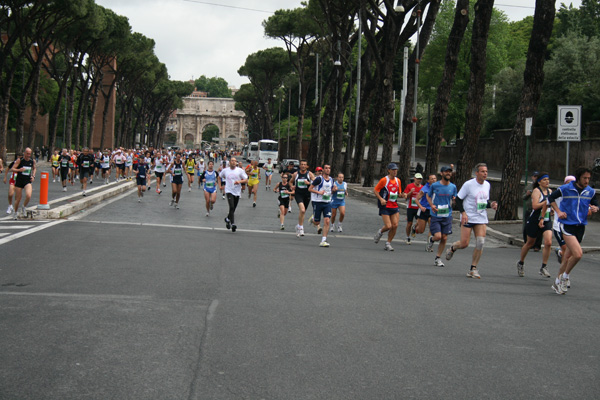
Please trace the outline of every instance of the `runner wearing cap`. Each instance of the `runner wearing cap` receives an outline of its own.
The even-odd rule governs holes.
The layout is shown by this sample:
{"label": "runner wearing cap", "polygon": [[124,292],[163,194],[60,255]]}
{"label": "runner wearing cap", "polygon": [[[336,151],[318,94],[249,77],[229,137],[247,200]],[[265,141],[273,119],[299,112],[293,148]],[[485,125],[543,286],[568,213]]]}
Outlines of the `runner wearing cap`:
{"label": "runner wearing cap", "polygon": [[412,230],[413,222],[414,219],[418,219],[417,214],[419,210],[419,207],[417,198],[422,188],[422,179],[423,177],[421,173],[416,173],[414,177],[414,182],[410,184],[405,188],[404,192],[407,196],[407,213],[406,238],[405,243],[409,245],[411,244],[411,239],[410,235]]}
{"label": "runner wearing cap", "polygon": [[399,219],[399,211],[397,201],[399,197],[407,198],[406,194],[401,192],[401,181],[397,178],[398,166],[394,163],[390,163],[387,167],[388,175],[382,178],[374,188],[374,192],[378,200],[379,214],[382,218],[384,225],[374,236],[375,243],[378,243],[385,232],[388,232],[387,240],[385,245],[384,250],[390,251],[394,250],[391,244],[397,230]]}
{"label": "runner wearing cap", "polygon": [[[583,239],[589,214],[597,212],[599,205],[595,190],[589,186],[591,175],[591,169],[581,167],[576,170],[575,175],[576,180],[560,187],[549,196],[548,200],[560,221],[560,229],[567,247],[559,271],[552,288],[557,294],[565,294],[570,286],[570,273],[583,256],[580,243]],[[560,198],[562,199],[559,205],[555,202]]]}
{"label": "runner wearing cap", "polygon": [[[558,247],[554,250],[557,257],[559,265],[562,263],[562,257],[566,249],[566,244],[563,238],[562,233],[560,229],[560,221],[557,215],[554,213],[553,224],[553,233],[558,243]],[[570,175],[565,177],[564,184],[567,184],[577,179],[574,176]],[[559,207],[562,198],[557,198],[556,202]]]}
{"label": "runner wearing cap", "polygon": [[490,184],[486,181],[488,173],[487,164],[481,163],[476,165],[476,177],[464,183],[460,190],[456,199],[456,205],[461,214],[461,240],[453,243],[446,253],[446,259],[450,260],[456,250],[468,247],[472,230],[476,238],[476,244],[473,252],[470,270],[466,276],[470,278],[481,279],[477,267],[482,253],[485,241],[487,222],[488,224],[487,208],[497,209],[497,205],[496,201],[490,202],[489,198]]}
{"label": "runner wearing cap", "polygon": [[424,233],[428,222],[430,221],[430,206],[427,200],[426,194],[429,192],[431,185],[437,181],[437,174],[428,174],[427,177],[427,181],[425,185],[423,185],[416,198],[417,202],[418,209],[417,214],[417,223],[411,227],[411,235],[413,239],[417,234]]}
{"label": "runner wearing cap", "polygon": [[457,187],[449,181],[452,177],[453,171],[451,167],[445,166],[441,168],[442,179],[431,186],[426,198],[431,208],[430,236],[427,241],[426,250],[431,252],[433,248],[434,242],[439,241],[438,250],[434,261],[434,265],[440,267],[445,266],[441,260],[441,256],[445,248],[448,235],[452,234],[452,200],[457,196]]}

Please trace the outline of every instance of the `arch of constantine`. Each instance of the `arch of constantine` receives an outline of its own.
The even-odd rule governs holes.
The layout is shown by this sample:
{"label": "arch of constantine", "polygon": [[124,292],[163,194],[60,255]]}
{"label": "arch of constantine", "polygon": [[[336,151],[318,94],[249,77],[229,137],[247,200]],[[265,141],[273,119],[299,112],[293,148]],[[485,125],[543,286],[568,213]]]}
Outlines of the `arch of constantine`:
{"label": "arch of constantine", "polygon": [[223,145],[233,145],[239,148],[246,142],[246,130],[245,113],[242,111],[235,110],[235,101],[230,98],[187,97],[183,98],[184,107],[176,111],[177,119],[177,145],[183,148],[193,146],[193,148],[201,148],[202,134],[208,125],[215,125],[219,131],[219,143]]}

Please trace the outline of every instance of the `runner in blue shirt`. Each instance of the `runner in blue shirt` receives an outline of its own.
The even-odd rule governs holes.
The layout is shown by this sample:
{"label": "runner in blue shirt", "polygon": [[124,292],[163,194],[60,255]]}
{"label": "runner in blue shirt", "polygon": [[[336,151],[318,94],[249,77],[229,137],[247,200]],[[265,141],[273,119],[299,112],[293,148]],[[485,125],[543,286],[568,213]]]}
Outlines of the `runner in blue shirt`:
{"label": "runner in blue shirt", "polygon": [[429,192],[431,185],[437,181],[437,177],[436,174],[429,174],[427,177],[427,182],[422,188],[418,194],[417,198],[419,209],[417,213],[417,223],[411,229],[411,235],[413,238],[418,234],[424,233],[427,224],[430,219],[430,206],[427,200],[426,194]]}
{"label": "runner in blue shirt", "polygon": [[457,196],[457,189],[455,185],[450,182],[453,172],[452,168],[448,166],[441,167],[441,174],[442,180],[433,184],[427,194],[427,200],[431,208],[430,236],[427,242],[426,250],[430,252],[433,251],[434,242],[439,241],[438,251],[434,263],[437,267],[445,267],[440,258],[445,247],[448,235],[452,233],[452,200]]}

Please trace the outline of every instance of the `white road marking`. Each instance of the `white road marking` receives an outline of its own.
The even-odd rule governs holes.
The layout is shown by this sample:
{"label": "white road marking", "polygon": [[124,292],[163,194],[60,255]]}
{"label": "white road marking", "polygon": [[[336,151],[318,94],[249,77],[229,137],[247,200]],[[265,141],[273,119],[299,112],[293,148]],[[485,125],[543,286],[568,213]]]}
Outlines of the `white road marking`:
{"label": "white road marking", "polygon": [[65,222],[65,220],[58,220],[56,221],[50,222],[39,226],[22,231],[0,239],[0,245],[2,245],[12,241],[31,234],[51,227],[61,223]]}

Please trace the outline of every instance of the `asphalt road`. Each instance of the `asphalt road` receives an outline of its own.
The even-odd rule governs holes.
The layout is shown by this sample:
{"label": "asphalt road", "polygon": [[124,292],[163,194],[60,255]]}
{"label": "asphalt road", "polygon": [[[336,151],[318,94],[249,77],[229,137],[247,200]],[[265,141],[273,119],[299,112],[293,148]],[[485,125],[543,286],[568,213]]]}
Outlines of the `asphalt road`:
{"label": "asphalt road", "polygon": [[[180,211],[168,206],[168,189],[160,195],[149,192],[139,204],[134,192],[103,203],[68,220],[45,222],[0,220],[0,383],[0,399],[402,399],[406,398],[449,399],[594,399],[600,391],[600,344],[597,339],[600,322],[600,253],[586,254],[571,276],[572,287],[566,296],[558,296],[550,289],[551,281],[537,275],[541,254],[532,252],[526,261],[526,278],[517,277],[515,265],[520,250],[489,239],[480,265],[481,281],[465,278],[472,250],[459,251],[444,269],[433,266],[433,254],[425,252],[423,235],[411,247],[402,243],[398,234],[394,252],[383,252],[383,241],[374,245],[372,236],[381,223],[373,203],[349,197],[344,232],[330,236],[331,248],[318,248],[319,236],[310,228],[303,239],[292,234],[298,208],[287,218],[285,231],[279,231],[275,194],[260,190],[258,207],[243,199],[237,211],[238,233],[225,230],[226,201],[219,199],[211,217],[205,217],[200,191],[183,192]],[[553,257],[548,268],[554,275],[558,265]]]}

